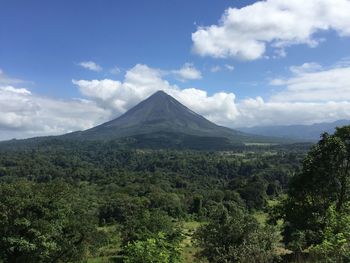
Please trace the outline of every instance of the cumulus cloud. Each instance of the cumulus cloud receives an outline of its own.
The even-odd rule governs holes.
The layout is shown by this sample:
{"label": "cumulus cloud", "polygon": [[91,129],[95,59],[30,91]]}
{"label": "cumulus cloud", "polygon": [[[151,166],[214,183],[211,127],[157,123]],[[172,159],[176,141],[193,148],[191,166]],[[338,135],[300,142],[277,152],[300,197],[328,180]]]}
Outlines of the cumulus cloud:
{"label": "cumulus cloud", "polygon": [[221,122],[225,122],[225,120],[234,120],[237,110],[235,104],[235,95],[232,93],[219,93],[209,96],[206,91],[194,88],[181,89],[175,85],[171,85],[167,80],[163,79],[163,72],[158,69],[154,69],[142,64],[138,64],[126,72],[124,80],[120,81],[107,79],[101,80],[73,80],[73,83],[78,86],[81,93],[93,100],[101,107],[107,109],[112,109],[115,116],[120,115],[142,100],[159,90],[163,90],[180,101],[188,107],[197,112],[214,121]]}
{"label": "cumulus cloud", "polygon": [[213,122],[225,125],[229,125],[233,123],[239,114],[235,101],[235,93],[221,92],[215,93],[210,96],[206,91],[198,89],[192,88],[180,90],[179,89],[171,90],[167,90],[167,92],[189,108],[202,115]]}
{"label": "cumulus cloud", "polygon": [[194,53],[204,56],[210,56],[218,58],[226,58],[231,57],[246,60],[254,60],[264,57],[268,45],[274,49],[277,56],[286,56],[285,48],[292,45],[301,44],[305,44],[311,47],[317,46],[322,39],[317,39],[316,33],[327,30],[333,30],[340,36],[350,36],[350,0],[310,0],[306,1],[302,0],[268,0],[266,1],[260,1],[242,8],[228,8],[222,16],[218,24],[204,27],[200,27],[192,35]]}
{"label": "cumulus cloud", "polygon": [[85,61],[78,63],[78,65],[86,69],[93,71],[98,72],[102,71],[102,67],[96,63],[92,61]]}
{"label": "cumulus cloud", "polygon": [[269,125],[311,124],[321,122],[329,122],[341,119],[350,119],[350,66],[342,60],[342,63],[337,63],[333,66],[327,68],[313,62],[305,63],[299,66],[290,66],[291,77],[275,79],[271,80],[270,85],[275,86],[281,86],[282,90],[273,94],[271,97],[265,100],[261,97],[253,98],[249,98],[236,103],[239,113],[234,122],[233,127],[246,126]]}
{"label": "cumulus cloud", "polygon": [[60,100],[34,95],[30,91],[23,88],[16,88],[12,86],[0,86],[0,139],[24,138],[41,135],[52,135],[90,128],[98,122],[109,119],[110,112],[96,106],[95,102],[84,100]]}
{"label": "cumulus cloud", "polygon": [[188,80],[192,80],[201,79],[202,77],[202,75],[200,71],[194,67],[194,65],[190,63],[185,63],[182,68],[181,68],[177,70],[173,70],[169,73],[171,73],[180,80],[183,81]]}
{"label": "cumulus cloud", "polygon": [[310,63],[290,67],[292,77],[288,79],[276,79],[271,81],[271,85],[283,85],[282,91],[276,93],[266,100],[260,97],[237,100],[235,94],[230,92],[220,92],[209,95],[206,91],[196,88],[190,88],[182,89],[175,85],[171,85],[168,81],[164,79],[161,70],[151,68],[146,65],[139,64],[127,71],[123,81],[109,80],[85,80],[73,81],[79,88],[81,92],[97,103],[101,108],[113,109],[114,115],[118,116],[142,100],[158,90],[163,90],[194,111],[219,124],[231,127],[266,125],[308,124],[325,121],[333,121],[339,119],[350,119],[350,95],[346,88],[350,89],[349,68],[343,67],[337,67],[326,69],[316,63]]}

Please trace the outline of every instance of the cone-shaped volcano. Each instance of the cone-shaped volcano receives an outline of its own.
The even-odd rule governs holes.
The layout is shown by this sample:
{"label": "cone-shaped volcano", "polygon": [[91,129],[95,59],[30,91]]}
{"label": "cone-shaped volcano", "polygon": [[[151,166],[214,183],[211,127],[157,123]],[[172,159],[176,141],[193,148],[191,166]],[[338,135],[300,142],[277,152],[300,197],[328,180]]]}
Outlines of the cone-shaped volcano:
{"label": "cone-shaped volcano", "polygon": [[149,142],[157,147],[159,143],[160,148],[169,146],[180,145],[186,148],[188,144],[195,144],[205,148],[209,144],[215,146],[210,148],[217,148],[216,145],[220,145],[219,149],[224,145],[236,144],[247,142],[264,142],[272,140],[265,137],[255,136],[217,125],[191,110],[163,91],[158,91],[132,108],[121,116],[115,119],[85,131],[77,132],[65,135],[62,137],[87,140],[112,140],[122,138],[132,138],[137,145],[148,146]]}

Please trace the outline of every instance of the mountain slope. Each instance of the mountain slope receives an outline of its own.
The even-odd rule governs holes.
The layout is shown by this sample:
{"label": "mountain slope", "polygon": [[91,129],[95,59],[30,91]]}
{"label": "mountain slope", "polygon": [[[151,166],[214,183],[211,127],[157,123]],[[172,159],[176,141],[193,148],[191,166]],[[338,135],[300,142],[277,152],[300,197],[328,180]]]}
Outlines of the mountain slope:
{"label": "mountain slope", "polygon": [[350,120],[339,120],[334,122],[328,123],[318,123],[310,125],[299,125],[277,126],[259,126],[247,128],[238,128],[240,131],[252,134],[263,136],[270,136],[284,138],[288,138],[297,140],[302,141],[316,141],[320,138],[320,134],[324,132],[333,133],[336,127],[338,127],[350,124]]}
{"label": "mountain slope", "polygon": [[171,132],[205,136],[218,136],[222,137],[235,135],[241,133],[217,125],[211,122],[187,108],[172,97],[162,91],[158,91],[134,107],[118,118],[100,125],[91,129],[85,131],[81,133],[84,136],[91,137],[105,135],[114,137],[120,137],[157,132]]}
{"label": "mountain slope", "polygon": [[200,115],[194,112],[163,91],[158,91],[145,100],[141,102],[121,116],[115,119],[85,131],[77,132],[62,136],[68,138],[88,140],[107,140],[125,138],[130,138],[139,145],[144,145],[151,142],[153,146],[159,143],[166,145],[181,145],[185,147],[190,144],[206,144],[215,145],[215,141],[220,145],[239,144],[247,142],[276,142],[275,139],[253,135],[249,135],[244,133],[214,124]]}

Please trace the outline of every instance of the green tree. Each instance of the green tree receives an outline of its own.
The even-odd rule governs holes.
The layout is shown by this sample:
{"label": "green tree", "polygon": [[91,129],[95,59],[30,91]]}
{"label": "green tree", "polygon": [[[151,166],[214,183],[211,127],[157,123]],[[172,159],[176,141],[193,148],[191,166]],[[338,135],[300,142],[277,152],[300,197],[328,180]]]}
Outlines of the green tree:
{"label": "green tree", "polygon": [[132,197],[126,194],[117,193],[111,196],[108,196],[108,200],[100,207],[99,212],[99,219],[101,223],[106,222],[104,223],[109,223],[116,222],[122,224],[124,223],[132,217],[135,217],[141,211],[147,210],[149,205],[149,199],[142,197]]}
{"label": "green tree", "polygon": [[153,209],[159,209],[164,211],[168,213],[169,216],[176,217],[181,217],[184,213],[184,209],[182,206],[181,200],[177,194],[173,193],[167,193],[158,191],[154,191],[147,196],[150,201],[150,207]]}
{"label": "green tree", "polygon": [[262,263],[267,262],[272,262],[276,256],[274,252],[278,239],[276,232],[272,227],[261,227],[257,221],[252,216],[233,205],[228,209],[223,206],[218,206],[216,210],[211,214],[209,223],[201,227],[196,231],[195,236],[196,243],[201,249],[198,256],[202,258],[206,258],[209,262],[217,263],[238,262],[258,262]]}
{"label": "green tree", "polygon": [[143,241],[136,241],[127,245],[124,251],[125,253],[125,257],[124,262],[127,263],[176,263],[181,262],[181,252],[179,243],[170,243],[164,234],[160,232],[155,237],[147,239]]}
{"label": "green tree", "polygon": [[324,233],[324,238],[322,243],[313,246],[309,249],[311,256],[314,260],[318,262],[337,263],[341,263],[350,262],[350,208],[348,203],[347,206],[343,211],[339,212],[336,211],[336,207],[332,206],[328,209],[326,217],[326,225]]}
{"label": "green tree", "polygon": [[160,232],[164,234],[168,241],[174,243],[179,242],[182,238],[182,234],[179,227],[175,225],[171,218],[164,211],[158,210],[144,210],[133,216],[128,218],[125,223],[121,227],[121,232],[122,242],[124,245],[130,242],[143,240],[147,240],[148,238],[152,238]]}
{"label": "green tree", "polygon": [[194,195],[192,204],[190,212],[197,214],[197,215],[201,215],[203,206],[203,196],[197,194],[195,195]]}
{"label": "green tree", "polygon": [[74,189],[66,184],[61,182],[55,182],[43,184],[39,184],[25,181],[20,181],[8,184],[4,183],[0,184],[0,261],[7,262],[41,262],[76,261],[82,258],[86,252],[87,244],[92,228],[93,217],[88,212],[87,206]]}
{"label": "green tree", "polygon": [[302,172],[294,177],[291,181],[288,193],[288,197],[281,207],[280,216],[285,220],[284,231],[284,235],[285,241],[289,247],[296,251],[300,251],[312,245],[319,244],[323,241],[327,224],[327,211],[332,205],[339,214],[344,208],[349,199],[350,161],[350,126],[345,126],[337,129],[333,136],[326,133],[322,135],[322,139],[310,151],[304,161]]}

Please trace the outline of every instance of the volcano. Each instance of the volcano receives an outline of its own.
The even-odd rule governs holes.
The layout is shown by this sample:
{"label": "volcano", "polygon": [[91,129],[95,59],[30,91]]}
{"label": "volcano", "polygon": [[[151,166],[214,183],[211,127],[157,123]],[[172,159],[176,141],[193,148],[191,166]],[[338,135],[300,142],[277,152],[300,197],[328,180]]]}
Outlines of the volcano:
{"label": "volcano", "polygon": [[233,145],[258,142],[271,142],[271,138],[252,135],[217,125],[191,110],[163,91],[158,91],[135,106],[119,117],[90,129],[63,135],[63,138],[83,140],[117,140],[125,142],[134,146],[157,148],[171,148],[175,147],[186,148],[212,149],[229,147]]}

